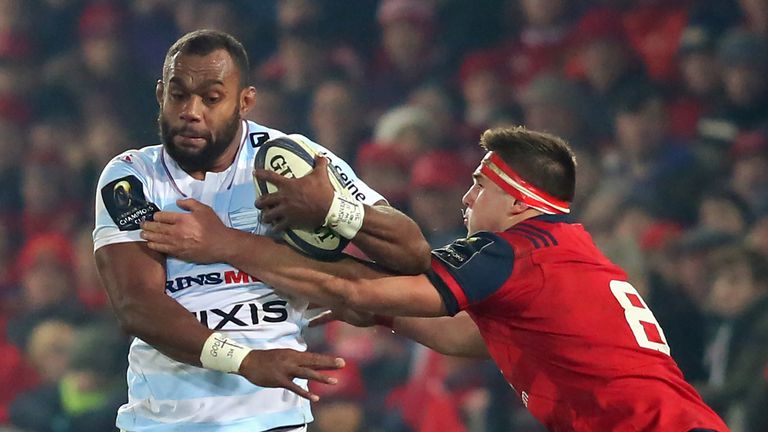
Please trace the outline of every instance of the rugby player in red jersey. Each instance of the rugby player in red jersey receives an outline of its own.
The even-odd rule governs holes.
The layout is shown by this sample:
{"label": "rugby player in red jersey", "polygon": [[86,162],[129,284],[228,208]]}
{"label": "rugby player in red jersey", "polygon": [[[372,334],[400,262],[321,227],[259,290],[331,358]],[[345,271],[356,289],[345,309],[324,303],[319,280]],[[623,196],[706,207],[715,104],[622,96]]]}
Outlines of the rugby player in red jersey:
{"label": "rugby player in red jersey", "polygon": [[[333,307],[335,316],[353,324],[370,325],[375,322],[393,327],[394,331],[448,355],[491,356],[530,412],[551,431],[663,431],[668,432],[725,431],[729,429],[684,379],[672,357],[662,329],[622,269],[612,263],[600,252],[582,226],[568,221],[569,205],[574,196],[576,163],[570,147],[560,138],[519,127],[485,131],[480,142],[487,153],[473,175],[475,181],[463,199],[469,237],[433,251],[431,271],[419,276],[394,276],[352,258],[333,263],[317,262],[267,238],[226,229],[202,203],[182,218],[174,217],[172,224],[152,222],[145,224],[143,235],[152,249],[194,261],[222,261],[258,277],[282,291]],[[282,181],[262,171],[258,176]]]}

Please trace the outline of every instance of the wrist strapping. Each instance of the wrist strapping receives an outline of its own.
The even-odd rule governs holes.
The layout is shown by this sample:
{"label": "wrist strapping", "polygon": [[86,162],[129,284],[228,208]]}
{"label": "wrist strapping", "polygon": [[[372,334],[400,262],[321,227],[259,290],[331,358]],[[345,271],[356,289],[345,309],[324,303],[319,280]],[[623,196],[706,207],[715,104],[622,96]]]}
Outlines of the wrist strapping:
{"label": "wrist strapping", "polygon": [[237,373],[243,360],[252,349],[242,345],[228,338],[220,333],[214,332],[208,338],[205,342],[200,356],[200,360],[203,367],[213,370],[230,373]]}
{"label": "wrist strapping", "polygon": [[353,239],[358,232],[362,228],[365,209],[363,204],[350,196],[345,196],[335,191],[330,208],[326,216],[325,225],[335,231],[341,236],[349,240]]}

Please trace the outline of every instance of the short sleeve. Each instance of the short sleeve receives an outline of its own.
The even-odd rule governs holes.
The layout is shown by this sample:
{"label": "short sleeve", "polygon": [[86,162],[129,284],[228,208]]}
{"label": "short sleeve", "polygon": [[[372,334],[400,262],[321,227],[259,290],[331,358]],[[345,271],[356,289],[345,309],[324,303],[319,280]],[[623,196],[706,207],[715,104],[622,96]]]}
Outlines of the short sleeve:
{"label": "short sleeve", "polygon": [[514,250],[511,244],[496,234],[488,232],[480,232],[468,238],[456,240],[451,244],[432,251],[432,263],[427,275],[442,297],[446,310],[452,315],[488,298],[501,289],[512,275],[514,263]]}
{"label": "short sleeve", "polygon": [[100,177],[96,193],[95,205],[95,227],[93,233],[94,251],[108,244],[143,241],[140,237],[140,223],[160,209],[148,198],[147,177],[137,169],[135,164],[126,162],[118,157],[110,162],[105,168]]}
{"label": "short sleeve", "polygon": [[367,205],[373,205],[380,201],[386,201],[386,198],[371,188],[364,182],[360,179],[348,163],[319,144],[313,142],[320,152],[323,152],[338,175],[343,185],[347,190],[353,196],[359,201]]}

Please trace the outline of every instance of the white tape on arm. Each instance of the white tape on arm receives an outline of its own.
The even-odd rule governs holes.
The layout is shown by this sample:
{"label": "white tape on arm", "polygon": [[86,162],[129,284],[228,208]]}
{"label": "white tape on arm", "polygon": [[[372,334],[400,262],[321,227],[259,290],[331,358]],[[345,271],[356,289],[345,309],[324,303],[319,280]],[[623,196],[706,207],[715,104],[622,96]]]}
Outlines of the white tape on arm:
{"label": "white tape on arm", "polygon": [[352,240],[362,227],[364,218],[365,208],[362,202],[357,201],[354,197],[342,195],[335,191],[331,205],[325,220],[325,226],[329,227],[345,238]]}
{"label": "white tape on arm", "polygon": [[200,359],[202,366],[209,369],[230,373],[237,373],[243,360],[252,349],[242,345],[228,338],[220,333],[214,332],[209,337],[204,344],[201,352]]}

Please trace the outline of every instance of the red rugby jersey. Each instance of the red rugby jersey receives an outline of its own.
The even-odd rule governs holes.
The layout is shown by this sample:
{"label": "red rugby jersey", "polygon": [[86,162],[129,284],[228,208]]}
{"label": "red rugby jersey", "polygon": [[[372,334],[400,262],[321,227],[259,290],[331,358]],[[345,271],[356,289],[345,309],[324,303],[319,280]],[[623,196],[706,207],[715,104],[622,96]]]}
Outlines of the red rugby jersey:
{"label": "red rugby jersey", "polygon": [[542,216],[520,223],[504,232],[483,232],[433,251],[432,269],[428,276],[440,293],[450,314],[466,310],[476,322],[493,358],[530,412],[552,431],[647,431],[686,432],[696,427],[727,432],[727,426],[702,400],[692,386],[688,384],[672,358],[662,330],[641,297],[628,281],[625,272],[605,258],[581,225],[565,223],[561,216]]}

